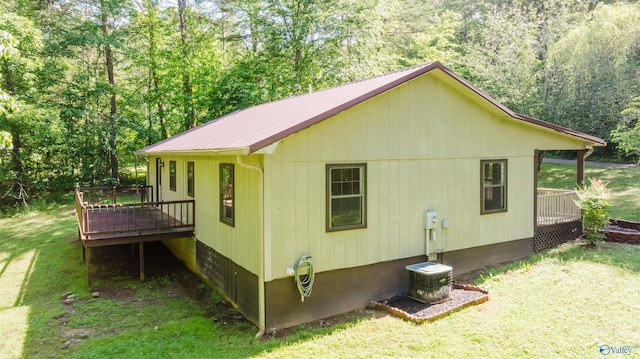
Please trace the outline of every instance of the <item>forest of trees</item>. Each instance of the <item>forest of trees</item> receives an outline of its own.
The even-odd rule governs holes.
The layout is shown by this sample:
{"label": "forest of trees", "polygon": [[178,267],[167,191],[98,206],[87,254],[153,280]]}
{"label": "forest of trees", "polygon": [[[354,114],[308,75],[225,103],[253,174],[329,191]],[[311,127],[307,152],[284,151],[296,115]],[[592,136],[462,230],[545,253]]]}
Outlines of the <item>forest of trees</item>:
{"label": "forest of trees", "polygon": [[633,1],[562,0],[77,0],[0,0],[0,207],[67,192],[77,185],[126,183],[134,151],[235,110],[276,99],[357,80],[420,63],[438,60],[517,112],[602,137],[611,143],[602,154],[609,157],[638,156],[640,141],[640,5]]}

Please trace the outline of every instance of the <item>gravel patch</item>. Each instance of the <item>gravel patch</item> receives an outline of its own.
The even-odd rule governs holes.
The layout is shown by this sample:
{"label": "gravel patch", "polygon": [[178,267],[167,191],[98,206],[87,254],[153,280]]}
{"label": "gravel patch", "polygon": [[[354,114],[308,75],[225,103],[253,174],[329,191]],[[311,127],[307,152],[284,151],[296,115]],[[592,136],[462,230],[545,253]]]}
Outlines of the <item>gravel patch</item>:
{"label": "gravel patch", "polygon": [[370,302],[369,306],[375,309],[384,310],[398,317],[419,323],[427,321],[433,321],[441,318],[451,313],[469,306],[483,303],[489,299],[489,292],[479,287],[468,285],[454,284],[450,294],[449,298],[441,302],[434,304],[423,303],[405,296],[391,298],[383,301],[376,302],[374,301]]}

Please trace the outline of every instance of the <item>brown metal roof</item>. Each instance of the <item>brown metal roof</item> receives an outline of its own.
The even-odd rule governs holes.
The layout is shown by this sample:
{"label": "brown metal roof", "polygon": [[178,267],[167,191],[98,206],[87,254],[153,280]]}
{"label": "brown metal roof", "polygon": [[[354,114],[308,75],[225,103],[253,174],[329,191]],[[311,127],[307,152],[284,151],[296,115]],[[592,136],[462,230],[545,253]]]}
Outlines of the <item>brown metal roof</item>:
{"label": "brown metal roof", "polygon": [[246,154],[255,152],[288,136],[415,78],[436,69],[445,73],[514,119],[550,129],[587,141],[594,145],[606,145],[605,140],[543,121],[515,113],[450,70],[439,62],[433,62],[412,67],[361,81],[351,83],[340,86],[267,103],[231,113],[138,151],[139,155],[166,153],[177,153],[220,152],[235,151]]}

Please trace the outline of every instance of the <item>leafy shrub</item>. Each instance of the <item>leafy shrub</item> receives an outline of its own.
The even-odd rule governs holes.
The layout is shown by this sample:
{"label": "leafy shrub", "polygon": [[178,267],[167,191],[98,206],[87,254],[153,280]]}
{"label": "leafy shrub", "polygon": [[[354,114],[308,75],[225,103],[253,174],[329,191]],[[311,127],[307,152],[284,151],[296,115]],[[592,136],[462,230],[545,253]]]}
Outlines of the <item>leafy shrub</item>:
{"label": "leafy shrub", "polygon": [[608,183],[599,179],[589,178],[591,186],[584,186],[577,189],[577,193],[578,199],[574,201],[582,211],[584,232],[584,237],[592,244],[596,244],[602,241],[606,237],[602,230],[609,222],[609,218],[608,211],[611,205],[610,198],[610,191],[607,187]]}

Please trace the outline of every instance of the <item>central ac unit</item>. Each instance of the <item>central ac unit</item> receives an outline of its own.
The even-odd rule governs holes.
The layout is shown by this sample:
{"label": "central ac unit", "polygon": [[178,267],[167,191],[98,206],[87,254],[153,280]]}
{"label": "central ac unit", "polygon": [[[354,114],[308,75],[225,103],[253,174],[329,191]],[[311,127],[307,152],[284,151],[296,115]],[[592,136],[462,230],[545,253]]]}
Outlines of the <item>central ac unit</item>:
{"label": "central ac unit", "polygon": [[412,265],[406,266],[409,276],[409,297],[418,301],[432,304],[443,300],[449,297],[452,284],[452,267],[437,263],[431,262],[425,262]]}

